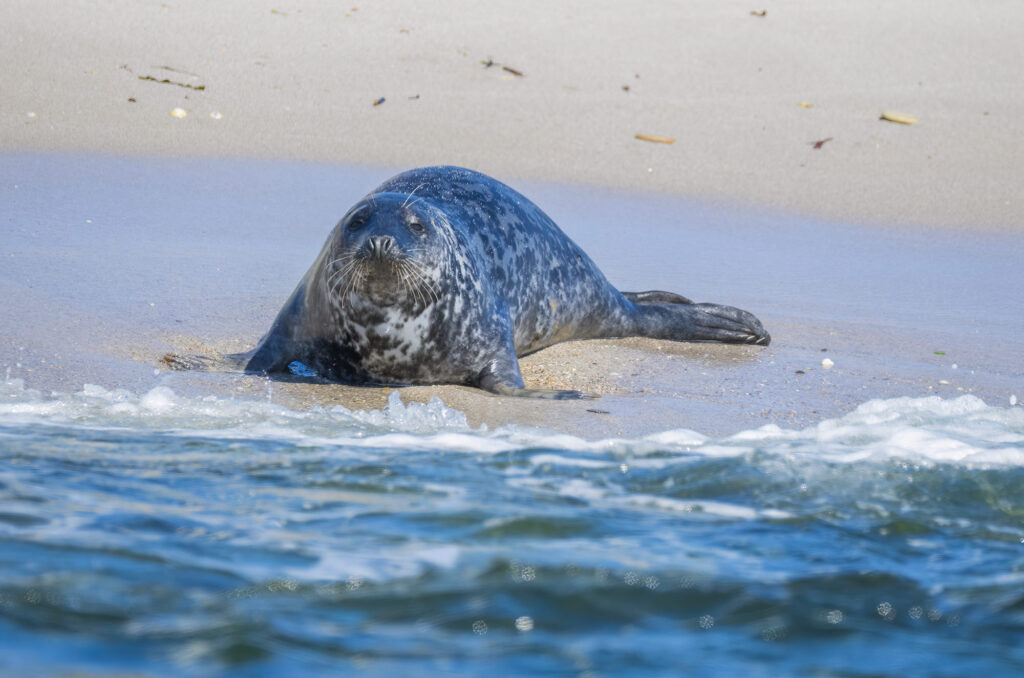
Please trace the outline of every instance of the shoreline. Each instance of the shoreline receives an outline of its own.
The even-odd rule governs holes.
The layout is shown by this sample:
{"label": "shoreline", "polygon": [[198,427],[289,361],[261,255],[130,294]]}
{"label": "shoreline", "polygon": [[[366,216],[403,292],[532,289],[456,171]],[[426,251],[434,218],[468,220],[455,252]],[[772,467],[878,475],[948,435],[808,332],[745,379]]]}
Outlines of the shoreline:
{"label": "shoreline", "polygon": [[[753,311],[776,340],[766,352],[630,343],[563,345],[523,359],[523,371],[538,383],[577,379],[608,389],[606,415],[482,396],[458,387],[437,387],[476,421],[519,421],[602,436],[679,426],[721,434],[765,424],[805,426],[874,398],[971,392],[1001,404],[1024,379],[1015,342],[1024,332],[1019,264],[1024,258],[1024,220],[1017,168],[1024,153],[1024,46],[1015,29],[1024,22],[1024,4],[992,3],[982,7],[916,0],[886,7],[801,0],[765,11],[734,0],[699,0],[637,12],[609,0],[552,5],[533,0],[427,5],[406,0],[347,6],[271,0],[51,6],[12,0],[1,10],[0,53],[8,67],[0,74],[0,187],[5,247],[0,275],[0,366],[42,388],[75,391],[86,382],[144,392],[159,382],[232,393],[233,377],[153,374],[163,353],[197,342],[236,350],[259,339],[345,209],[393,173],[416,166],[453,163],[482,171],[516,188],[548,213],[621,290],[661,289]],[[328,395],[292,384],[278,391],[301,405]],[[893,109],[918,118],[909,126],[879,119]],[[630,360],[641,365],[636,377],[616,368]],[[336,397],[378,402],[365,391]],[[821,370],[822,348],[836,367]],[[258,379],[243,388],[262,393]]]}
{"label": "shoreline", "polygon": [[[589,254],[618,289],[668,289],[696,299],[747,308],[761,319],[775,340],[769,348],[629,339],[563,343],[520,359],[528,385],[604,391],[601,400],[556,402],[499,397],[456,386],[402,388],[403,401],[425,401],[435,394],[466,415],[472,426],[515,423],[592,437],[633,437],[680,427],[719,437],[769,424],[798,429],[844,414],[869,399],[974,393],[990,404],[1006,403],[1024,381],[1015,340],[1024,330],[1024,319],[1005,310],[1024,307],[1024,289],[1010,284],[1024,258],[1024,241],[1005,234],[891,230],[784,219],[675,199],[595,193],[570,185],[518,184]],[[159,360],[166,352],[240,352],[259,339],[315,256],[340,213],[383,177],[362,168],[223,160],[141,160],[124,156],[0,155],[0,198],[10,207],[10,230],[0,288],[7,302],[0,311],[0,369],[38,389],[77,393],[86,383],[144,393],[160,385],[184,394],[266,398],[299,409],[328,404],[374,409],[382,407],[390,390],[277,381],[229,373],[167,373]],[[823,356],[835,362],[832,370],[821,367]],[[295,202],[296,186],[308,199]]]}

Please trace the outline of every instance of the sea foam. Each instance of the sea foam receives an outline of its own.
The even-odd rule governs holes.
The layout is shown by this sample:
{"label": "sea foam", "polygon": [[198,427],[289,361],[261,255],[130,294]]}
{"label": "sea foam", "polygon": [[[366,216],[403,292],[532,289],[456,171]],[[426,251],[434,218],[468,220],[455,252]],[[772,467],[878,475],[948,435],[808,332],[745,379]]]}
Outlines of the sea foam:
{"label": "sea foam", "polygon": [[296,410],[262,400],[182,395],[160,385],[138,396],[126,390],[87,385],[75,393],[44,393],[26,387],[21,379],[0,381],[0,425],[15,426],[28,424],[93,428],[136,429],[211,438],[274,439],[304,446],[343,445],[356,448],[426,449],[477,454],[496,454],[518,450],[557,451],[534,457],[533,462],[596,469],[628,456],[632,465],[653,467],[672,463],[675,456],[731,457],[754,454],[785,455],[841,463],[887,459],[904,459],[917,462],[1024,466],[1024,407],[993,407],[972,394],[949,399],[934,397],[869,400],[845,415],[796,430],[769,425],[716,439],[685,429],[668,430],[636,438],[612,438],[595,440],[523,426],[471,429],[463,413],[447,406],[436,396],[427,403],[404,403],[398,391],[392,393],[384,409],[367,411],[350,410],[342,406]]}

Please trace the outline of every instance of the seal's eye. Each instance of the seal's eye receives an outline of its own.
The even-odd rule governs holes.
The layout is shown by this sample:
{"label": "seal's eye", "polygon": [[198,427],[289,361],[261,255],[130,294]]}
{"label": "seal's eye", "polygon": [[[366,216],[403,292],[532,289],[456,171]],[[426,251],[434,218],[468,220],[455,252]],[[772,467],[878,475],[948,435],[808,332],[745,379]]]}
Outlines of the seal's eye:
{"label": "seal's eye", "polygon": [[366,224],[367,220],[365,213],[360,212],[349,218],[347,228],[351,233],[359,230]]}
{"label": "seal's eye", "polygon": [[426,226],[420,221],[416,219],[408,221],[408,227],[414,234],[421,235],[426,232]]}

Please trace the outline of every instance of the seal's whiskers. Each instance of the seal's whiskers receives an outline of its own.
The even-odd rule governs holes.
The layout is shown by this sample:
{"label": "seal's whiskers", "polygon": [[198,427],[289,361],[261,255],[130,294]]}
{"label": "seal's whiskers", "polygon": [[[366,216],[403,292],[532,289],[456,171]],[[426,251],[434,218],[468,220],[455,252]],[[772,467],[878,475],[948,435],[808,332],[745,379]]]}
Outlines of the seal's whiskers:
{"label": "seal's whiskers", "polygon": [[423,306],[438,302],[440,296],[440,291],[436,282],[429,276],[420,262],[415,259],[410,258],[403,260],[403,281],[421,299]]}
{"label": "seal's whiskers", "polygon": [[401,205],[401,208],[405,208],[409,204],[409,200],[413,197],[417,190],[423,187],[426,183],[421,183],[415,187],[408,195]]}

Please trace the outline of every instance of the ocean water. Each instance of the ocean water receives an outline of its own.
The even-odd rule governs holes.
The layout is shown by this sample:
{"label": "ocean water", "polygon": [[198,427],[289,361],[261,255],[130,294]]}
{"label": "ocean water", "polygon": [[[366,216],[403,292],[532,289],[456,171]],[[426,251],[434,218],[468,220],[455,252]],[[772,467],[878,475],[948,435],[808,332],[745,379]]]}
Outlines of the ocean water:
{"label": "ocean water", "polygon": [[160,385],[140,395],[90,385],[75,393],[44,393],[9,378],[0,384],[0,674],[11,675],[261,676],[265,675],[470,676],[1015,676],[1024,674],[1024,407],[965,396],[871,400],[842,416],[797,431],[770,426],[715,439],[681,428],[634,439],[589,440],[527,428],[470,429],[463,415],[439,402],[404,405],[396,392],[383,412],[355,412],[339,407],[295,411],[261,400],[182,395]]}

